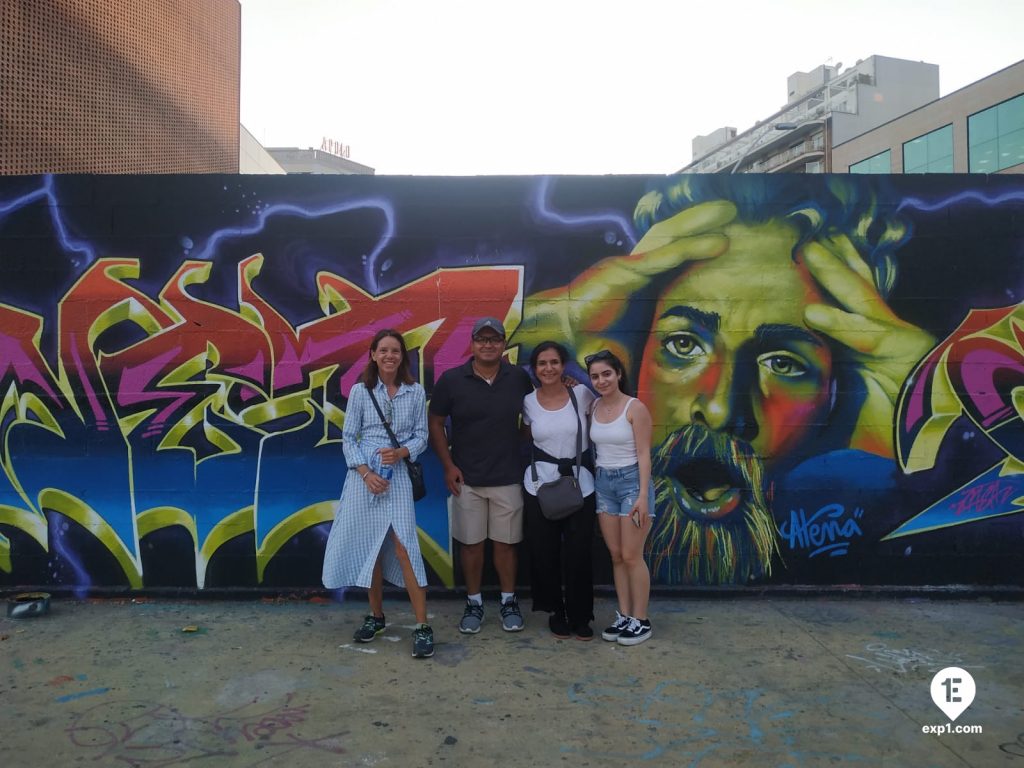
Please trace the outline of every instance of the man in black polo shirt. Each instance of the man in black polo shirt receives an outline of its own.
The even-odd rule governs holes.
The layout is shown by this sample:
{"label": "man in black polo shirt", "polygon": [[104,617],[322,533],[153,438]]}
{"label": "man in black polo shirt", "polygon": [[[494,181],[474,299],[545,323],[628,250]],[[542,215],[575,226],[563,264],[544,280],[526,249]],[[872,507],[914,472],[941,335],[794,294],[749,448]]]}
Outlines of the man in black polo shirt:
{"label": "man in black polo shirt", "polygon": [[[459,631],[471,634],[479,633],[484,613],[481,591],[485,540],[490,538],[493,546],[493,559],[500,583],[502,627],[507,631],[521,631],[524,624],[515,593],[517,562],[516,546],[523,536],[522,469],[520,463],[520,418],[524,396],[534,389],[528,373],[504,360],[505,330],[501,322],[492,316],[477,320],[472,331],[472,357],[463,365],[445,372],[435,384],[430,401],[429,426],[431,444],[444,466],[446,483],[452,495],[452,537],[461,543],[461,563],[468,595]],[[451,417],[450,450],[444,422]]]}

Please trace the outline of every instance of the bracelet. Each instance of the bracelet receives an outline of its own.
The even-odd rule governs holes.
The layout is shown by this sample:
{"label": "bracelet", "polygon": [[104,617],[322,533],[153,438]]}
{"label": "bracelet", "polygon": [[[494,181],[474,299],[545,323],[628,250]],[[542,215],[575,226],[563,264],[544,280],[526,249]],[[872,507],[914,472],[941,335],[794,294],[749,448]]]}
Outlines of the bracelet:
{"label": "bracelet", "polygon": [[367,472],[360,474],[361,479],[365,480],[366,478],[371,472],[370,470],[367,470]]}

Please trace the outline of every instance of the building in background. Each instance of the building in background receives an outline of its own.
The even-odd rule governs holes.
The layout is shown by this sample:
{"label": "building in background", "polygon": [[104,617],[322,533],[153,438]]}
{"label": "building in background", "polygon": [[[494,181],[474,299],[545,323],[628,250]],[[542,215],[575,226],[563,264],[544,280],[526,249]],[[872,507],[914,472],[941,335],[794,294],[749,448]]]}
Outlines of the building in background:
{"label": "building in background", "polygon": [[255,137],[242,125],[240,129],[239,162],[239,174],[286,174],[287,172],[269,153]]}
{"label": "building in background", "polygon": [[238,173],[239,167],[240,6],[238,0],[206,0],[184,3],[177,0],[24,0],[0,2],[0,121],[0,174],[75,173]]}
{"label": "building in background", "polygon": [[787,79],[787,105],[738,136],[734,128],[725,128],[693,139],[693,161],[680,170],[685,173],[775,172],[819,173],[831,171],[831,148],[938,98],[939,94],[939,69],[937,65],[879,56],[872,56],[841,72],[841,64],[820,66],[810,72],[796,72]]}
{"label": "building in background", "polygon": [[[355,162],[340,154],[323,149],[287,147],[271,147],[266,150],[273,159],[289,174],[329,174],[352,175],[372,175],[376,172],[374,168]],[[333,142],[330,146],[336,146]]]}
{"label": "building in background", "polygon": [[1024,173],[1024,60],[863,133],[833,145],[832,170],[838,173]]}

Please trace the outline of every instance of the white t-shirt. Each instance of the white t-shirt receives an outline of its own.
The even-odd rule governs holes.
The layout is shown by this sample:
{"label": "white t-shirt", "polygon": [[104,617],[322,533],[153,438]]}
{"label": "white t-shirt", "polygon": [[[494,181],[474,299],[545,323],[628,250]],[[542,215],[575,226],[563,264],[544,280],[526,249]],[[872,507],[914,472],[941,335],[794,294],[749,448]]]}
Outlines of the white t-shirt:
{"label": "white t-shirt", "polygon": [[[589,444],[586,423],[586,412],[595,397],[585,385],[577,385],[573,390],[577,400],[579,415],[577,420],[571,400],[558,410],[547,410],[538,403],[536,391],[524,397],[523,414],[524,422],[531,427],[534,444],[541,450],[553,457],[572,458],[575,462],[577,425],[580,429],[582,438],[581,450],[586,451]],[[558,466],[550,462],[536,461],[538,483],[533,482],[531,468],[527,467],[524,478],[524,489],[532,495],[536,495],[538,484],[554,481],[559,477]],[[579,479],[582,493],[586,496],[594,492],[594,479],[587,467],[581,467]]]}

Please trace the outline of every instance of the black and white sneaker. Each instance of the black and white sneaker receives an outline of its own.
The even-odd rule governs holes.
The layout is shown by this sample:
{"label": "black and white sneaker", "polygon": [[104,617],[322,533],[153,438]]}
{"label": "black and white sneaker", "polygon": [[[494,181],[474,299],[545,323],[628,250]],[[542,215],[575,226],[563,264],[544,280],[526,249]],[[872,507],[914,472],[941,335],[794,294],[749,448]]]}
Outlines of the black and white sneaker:
{"label": "black and white sneaker", "polygon": [[611,642],[616,642],[621,634],[628,626],[630,617],[624,615],[616,611],[614,623],[602,630],[602,639]]}
{"label": "black and white sneaker", "polygon": [[649,620],[639,620],[630,616],[628,625],[619,635],[617,639],[618,644],[630,646],[639,644],[644,642],[650,638],[652,634],[652,626]]}

